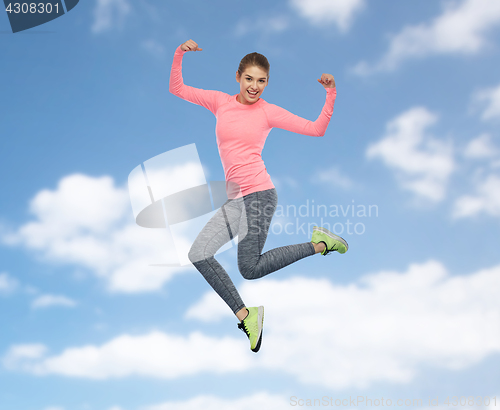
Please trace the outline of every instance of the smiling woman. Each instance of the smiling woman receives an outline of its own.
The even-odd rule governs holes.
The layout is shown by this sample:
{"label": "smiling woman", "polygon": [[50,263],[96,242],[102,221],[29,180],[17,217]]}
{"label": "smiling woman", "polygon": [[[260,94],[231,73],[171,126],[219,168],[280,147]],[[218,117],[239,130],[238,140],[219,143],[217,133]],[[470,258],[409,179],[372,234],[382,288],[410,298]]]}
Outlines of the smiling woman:
{"label": "smiling woman", "polygon": [[246,55],[241,61],[236,75],[236,79],[240,84],[240,93],[238,96],[238,102],[245,104],[253,104],[260,96],[268,84],[270,65],[266,57],[261,54],[255,52]]}
{"label": "smiling woman", "polygon": [[258,279],[299,260],[317,253],[327,254],[333,251],[344,253],[349,249],[346,241],[324,228],[314,227],[311,241],[272,249],[262,254],[271,221],[277,206],[277,193],[265,166],[261,155],[267,136],[272,128],[279,128],[308,136],[324,136],[331,117],[336,96],[335,80],[331,74],[323,74],[318,80],[326,90],[326,100],[321,113],[315,122],[306,120],[260,98],[268,82],[270,65],[266,58],[258,53],[247,54],[241,61],[235,79],[240,85],[240,93],[232,95],[217,91],[199,89],[185,85],[182,76],[182,58],[186,51],[201,51],[196,42],[188,40],[176,49],[170,76],[170,92],[186,100],[209,109],[217,117],[216,132],[218,147],[225,175],[228,200],[216,213],[198,235],[189,252],[189,259],[232,310],[240,321],[238,326],[249,337],[252,351],[257,352],[261,346],[264,311],[263,306],[246,308],[230,277],[213,256],[225,244],[238,235],[238,268],[245,279]]}

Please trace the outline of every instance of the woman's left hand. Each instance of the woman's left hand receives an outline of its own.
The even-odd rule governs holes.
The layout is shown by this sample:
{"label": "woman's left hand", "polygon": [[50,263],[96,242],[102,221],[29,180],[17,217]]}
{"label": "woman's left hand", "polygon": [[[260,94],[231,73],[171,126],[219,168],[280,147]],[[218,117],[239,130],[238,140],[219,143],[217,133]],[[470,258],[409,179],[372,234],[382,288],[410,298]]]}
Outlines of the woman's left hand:
{"label": "woman's left hand", "polygon": [[335,82],[334,78],[331,74],[327,74],[323,73],[320,80],[319,78],[318,81],[319,82],[326,88],[335,88]]}

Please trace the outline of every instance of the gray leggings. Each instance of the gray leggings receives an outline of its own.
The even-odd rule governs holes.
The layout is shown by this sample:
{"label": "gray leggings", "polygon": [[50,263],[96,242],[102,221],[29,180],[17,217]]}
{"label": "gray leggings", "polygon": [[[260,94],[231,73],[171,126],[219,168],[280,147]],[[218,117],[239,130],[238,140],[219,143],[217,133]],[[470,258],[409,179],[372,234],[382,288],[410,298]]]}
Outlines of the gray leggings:
{"label": "gray leggings", "polygon": [[271,221],[277,206],[277,197],[276,188],[255,192],[242,197],[226,201],[210,220],[198,235],[191,248],[188,257],[195,267],[235,313],[245,306],[230,277],[220,264],[214,258],[215,253],[226,243],[238,235],[238,267],[240,272],[245,279],[257,279],[282,268],[298,260],[316,254],[312,242],[284,246],[273,249],[261,254],[266,240]]}

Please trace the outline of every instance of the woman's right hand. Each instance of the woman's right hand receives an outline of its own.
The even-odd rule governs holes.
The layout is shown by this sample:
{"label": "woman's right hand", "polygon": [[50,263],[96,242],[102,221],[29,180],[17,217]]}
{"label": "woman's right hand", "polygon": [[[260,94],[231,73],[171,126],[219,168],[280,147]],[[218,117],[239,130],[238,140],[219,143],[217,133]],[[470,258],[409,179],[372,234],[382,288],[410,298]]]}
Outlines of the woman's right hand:
{"label": "woman's right hand", "polygon": [[181,50],[186,51],[202,51],[202,48],[199,48],[197,43],[190,39],[181,45]]}

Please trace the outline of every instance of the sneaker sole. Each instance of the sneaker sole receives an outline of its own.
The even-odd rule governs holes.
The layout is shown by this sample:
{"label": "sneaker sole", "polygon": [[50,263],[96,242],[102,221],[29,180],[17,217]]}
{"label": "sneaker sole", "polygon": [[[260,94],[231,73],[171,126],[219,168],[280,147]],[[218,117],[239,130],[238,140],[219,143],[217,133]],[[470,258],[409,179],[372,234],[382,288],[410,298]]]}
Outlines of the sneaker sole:
{"label": "sneaker sole", "polygon": [[336,235],[324,228],[320,227],[313,227],[313,231],[319,231],[323,233],[329,237],[342,243],[343,243],[346,248],[346,253],[348,249],[348,245],[346,241],[342,238]]}
{"label": "sneaker sole", "polygon": [[264,308],[265,307],[262,306],[258,307],[258,321],[259,329],[258,327],[259,334],[258,341],[254,349],[250,349],[254,352],[257,353],[260,349],[262,339],[263,327],[264,312]]}

